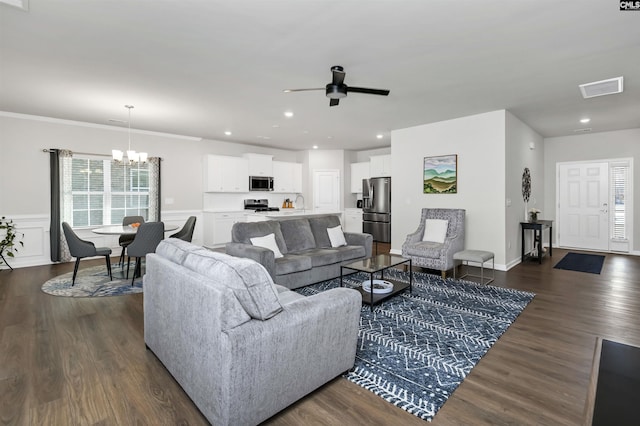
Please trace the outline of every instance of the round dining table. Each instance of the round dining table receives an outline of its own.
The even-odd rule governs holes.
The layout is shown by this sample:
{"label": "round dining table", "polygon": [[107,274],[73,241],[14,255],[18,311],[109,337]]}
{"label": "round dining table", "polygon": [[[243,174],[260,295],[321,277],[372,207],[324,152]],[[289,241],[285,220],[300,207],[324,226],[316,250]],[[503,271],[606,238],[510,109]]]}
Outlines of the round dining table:
{"label": "round dining table", "polygon": [[[102,235],[129,235],[136,234],[138,227],[133,227],[129,225],[111,225],[93,229],[91,232]],[[176,231],[179,227],[178,225],[171,225],[165,224],[164,232]]]}

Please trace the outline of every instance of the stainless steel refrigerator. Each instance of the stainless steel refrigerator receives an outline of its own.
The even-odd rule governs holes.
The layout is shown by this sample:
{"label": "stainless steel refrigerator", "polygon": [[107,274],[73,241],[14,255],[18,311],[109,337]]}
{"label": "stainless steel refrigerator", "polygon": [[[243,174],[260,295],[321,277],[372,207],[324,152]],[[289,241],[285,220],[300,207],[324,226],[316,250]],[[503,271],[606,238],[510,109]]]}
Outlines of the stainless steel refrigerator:
{"label": "stainless steel refrigerator", "polygon": [[391,178],[387,177],[380,177],[378,178],[363,179],[363,232],[372,234],[374,241],[387,243],[391,243]]}

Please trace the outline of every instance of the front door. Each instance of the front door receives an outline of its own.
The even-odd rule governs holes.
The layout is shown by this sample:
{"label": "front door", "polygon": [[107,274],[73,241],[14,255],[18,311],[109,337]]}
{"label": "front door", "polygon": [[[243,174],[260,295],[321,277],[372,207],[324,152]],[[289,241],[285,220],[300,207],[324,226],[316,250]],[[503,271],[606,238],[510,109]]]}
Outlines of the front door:
{"label": "front door", "polygon": [[609,250],[608,162],[598,162],[596,163],[563,163],[558,165],[559,176],[558,195],[559,204],[558,209],[558,245],[564,247],[570,247],[593,250]]}

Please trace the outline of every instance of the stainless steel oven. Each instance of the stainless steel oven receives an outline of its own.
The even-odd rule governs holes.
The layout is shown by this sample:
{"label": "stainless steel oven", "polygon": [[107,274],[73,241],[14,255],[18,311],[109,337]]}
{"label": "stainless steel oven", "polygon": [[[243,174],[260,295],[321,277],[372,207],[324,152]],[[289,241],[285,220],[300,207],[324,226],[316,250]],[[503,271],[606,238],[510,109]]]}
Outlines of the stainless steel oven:
{"label": "stainless steel oven", "polygon": [[249,191],[274,191],[273,181],[273,177],[257,176],[249,176]]}

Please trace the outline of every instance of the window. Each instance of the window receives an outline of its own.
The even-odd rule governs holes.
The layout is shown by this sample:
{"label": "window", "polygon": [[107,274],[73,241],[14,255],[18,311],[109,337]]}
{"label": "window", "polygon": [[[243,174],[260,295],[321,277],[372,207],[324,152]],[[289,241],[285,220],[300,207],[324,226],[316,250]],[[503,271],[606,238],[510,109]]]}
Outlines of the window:
{"label": "window", "polygon": [[611,164],[611,175],[612,211],[613,216],[611,222],[611,240],[628,240],[628,233],[626,217],[628,208],[627,201],[627,197],[629,189],[629,164]]}
{"label": "window", "polygon": [[64,218],[75,227],[112,225],[121,224],[124,216],[137,215],[143,216],[147,221],[149,210],[149,164],[138,165],[116,164],[109,160],[97,159],[88,157],[74,156],[71,161],[72,218]]}

